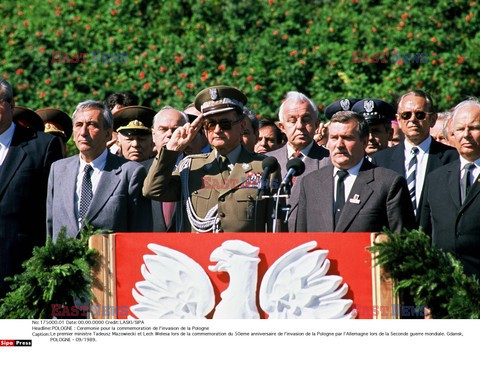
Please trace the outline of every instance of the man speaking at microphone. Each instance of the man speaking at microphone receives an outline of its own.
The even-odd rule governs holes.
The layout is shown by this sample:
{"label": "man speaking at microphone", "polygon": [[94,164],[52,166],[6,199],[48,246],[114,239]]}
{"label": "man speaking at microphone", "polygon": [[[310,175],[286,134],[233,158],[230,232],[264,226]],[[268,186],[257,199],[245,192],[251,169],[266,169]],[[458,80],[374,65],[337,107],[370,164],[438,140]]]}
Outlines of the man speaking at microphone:
{"label": "man speaking at microphone", "polygon": [[[186,209],[187,220],[182,221],[194,232],[264,232],[272,227],[273,199],[257,194],[260,187],[263,173],[262,162],[265,156],[249,152],[242,147],[241,142],[242,133],[245,128],[245,118],[243,108],[247,101],[246,96],[236,88],[224,86],[215,86],[202,90],[195,99],[195,107],[202,113],[196,120],[177,128],[168,142],[159,152],[152,164],[144,184],[143,193],[148,198],[161,201],[176,201],[181,200]],[[188,156],[180,162],[176,170],[172,172],[179,155],[194,138],[203,126],[208,142],[214,149],[209,153]],[[279,185],[280,179],[278,171],[269,175],[268,180],[267,191]]]}
{"label": "man speaking at microphone", "polygon": [[369,127],[362,115],[350,111],[342,111],[335,114],[331,119],[328,131],[329,136],[327,146],[330,152],[331,165],[326,166],[305,176],[301,181],[295,231],[300,232],[374,232],[381,231],[384,226],[393,231],[400,231],[404,228],[411,229],[415,226],[415,220],[407,186],[405,179],[394,171],[376,166],[365,159],[365,148],[368,143]]}

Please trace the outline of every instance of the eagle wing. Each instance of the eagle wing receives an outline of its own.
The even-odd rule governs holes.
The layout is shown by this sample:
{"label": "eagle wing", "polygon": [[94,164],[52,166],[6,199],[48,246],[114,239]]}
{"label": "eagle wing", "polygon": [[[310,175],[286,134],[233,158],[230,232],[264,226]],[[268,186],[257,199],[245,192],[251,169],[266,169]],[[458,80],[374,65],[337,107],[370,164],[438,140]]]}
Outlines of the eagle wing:
{"label": "eagle wing", "polygon": [[161,245],[151,243],[147,246],[154,254],[144,255],[144,264],[142,264],[141,270],[144,280],[136,283],[135,288],[132,289],[132,295],[138,304],[130,307],[131,313],[138,318],[176,318],[204,318],[215,306],[214,290],[210,280],[201,266],[189,257],[180,252]]}
{"label": "eagle wing", "polygon": [[317,242],[312,241],[301,245],[289,251],[279,258],[267,271],[261,283],[259,296],[261,308],[269,314],[269,318],[355,318],[357,314],[356,310],[346,313],[354,301],[342,298],[348,291],[348,284],[341,285],[342,277],[334,275],[326,275],[330,266],[330,262],[327,258],[328,250],[319,250],[308,252],[317,246]]}

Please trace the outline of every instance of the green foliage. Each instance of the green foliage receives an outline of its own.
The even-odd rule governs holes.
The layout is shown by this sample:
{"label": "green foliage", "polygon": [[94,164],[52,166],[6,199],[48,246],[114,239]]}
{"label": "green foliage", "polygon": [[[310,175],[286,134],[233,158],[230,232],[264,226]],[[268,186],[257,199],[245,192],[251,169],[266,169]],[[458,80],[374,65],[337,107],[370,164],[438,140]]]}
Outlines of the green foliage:
{"label": "green foliage", "polygon": [[94,232],[89,228],[82,232],[79,239],[65,237],[65,228],[61,231],[55,243],[49,238],[44,246],[34,248],[32,257],[23,264],[24,272],[9,279],[12,289],[0,303],[0,319],[9,318],[51,318],[53,304],[67,305],[72,306],[76,297],[83,301],[87,301],[92,296],[91,291],[92,280],[91,275],[91,269],[95,269],[98,265],[98,253],[94,250],[88,248],[88,239]]}
{"label": "green foliage", "polygon": [[449,318],[456,319],[469,318],[476,319],[480,318],[480,283],[475,277],[466,275],[460,262],[451,255],[431,245],[429,237],[421,231],[415,230],[410,232],[406,231],[399,233],[385,232],[389,239],[371,247],[370,251],[375,254],[375,259],[398,283],[396,290],[403,289],[411,294],[416,305],[428,305],[434,318]]}
{"label": "green foliage", "polygon": [[[181,108],[192,102],[196,94],[205,87],[217,84],[235,85],[246,92],[250,106],[263,116],[274,117],[285,93],[290,90],[298,90],[312,97],[321,108],[341,97],[373,97],[393,101],[397,94],[413,88],[422,88],[431,93],[442,111],[468,96],[480,94],[480,57],[479,7],[474,0],[445,0],[429,3],[423,1],[363,0],[321,1],[271,0],[267,1],[247,0],[238,2],[215,0],[150,1],[146,0],[93,2],[87,1],[34,0],[27,3],[5,2],[0,3],[0,36],[1,74],[10,80],[15,89],[18,104],[35,109],[54,105],[71,113],[77,103],[88,98],[103,99],[108,92],[129,90],[137,93],[143,103],[157,109],[167,104]],[[392,50],[402,53],[426,53],[428,63],[390,63]],[[352,54],[356,51],[368,55],[385,51],[390,55],[387,63],[352,63]],[[52,62],[53,51],[69,54],[89,53],[85,63]],[[93,52],[128,54],[128,62],[93,62]]]}

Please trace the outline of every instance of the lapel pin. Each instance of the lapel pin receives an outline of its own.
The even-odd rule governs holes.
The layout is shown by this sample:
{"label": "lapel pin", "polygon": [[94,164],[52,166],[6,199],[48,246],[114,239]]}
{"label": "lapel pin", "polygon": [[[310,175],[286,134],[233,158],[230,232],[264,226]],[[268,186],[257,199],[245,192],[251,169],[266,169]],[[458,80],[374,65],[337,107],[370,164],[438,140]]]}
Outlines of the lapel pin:
{"label": "lapel pin", "polygon": [[243,163],[242,166],[243,169],[246,170],[250,168],[250,165],[247,163]]}
{"label": "lapel pin", "polygon": [[360,202],[359,195],[357,194],[355,194],[354,197],[349,199],[350,203],[357,204],[361,203]]}

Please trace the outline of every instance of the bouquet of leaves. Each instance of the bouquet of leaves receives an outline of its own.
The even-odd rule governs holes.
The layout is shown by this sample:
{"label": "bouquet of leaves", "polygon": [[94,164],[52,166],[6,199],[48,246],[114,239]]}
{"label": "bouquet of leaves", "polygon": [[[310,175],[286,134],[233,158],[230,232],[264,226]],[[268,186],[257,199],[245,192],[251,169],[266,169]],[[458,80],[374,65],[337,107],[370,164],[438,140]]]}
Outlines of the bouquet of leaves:
{"label": "bouquet of leaves", "polygon": [[92,228],[88,227],[81,234],[79,238],[67,238],[63,228],[55,242],[49,238],[44,246],[34,248],[32,257],[22,265],[24,272],[6,280],[11,282],[11,290],[0,303],[0,318],[52,318],[52,304],[73,305],[76,298],[85,303],[92,295],[91,291],[92,279],[91,272],[98,267],[98,253],[94,250],[88,248],[88,239],[93,233]]}
{"label": "bouquet of leaves", "polygon": [[397,283],[395,291],[402,289],[411,295],[416,305],[425,305],[431,310],[432,318],[475,319],[480,318],[480,282],[475,276],[469,276],[465,274],[461,263],[453,255],[442,250],[431,244],[430,238],[420,230],[414,230],[400,233],[385,232],[387,239],[369,248],[375,255],[376,262],[382,266]]}

